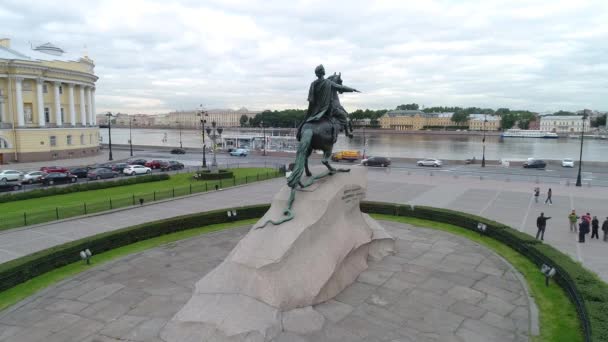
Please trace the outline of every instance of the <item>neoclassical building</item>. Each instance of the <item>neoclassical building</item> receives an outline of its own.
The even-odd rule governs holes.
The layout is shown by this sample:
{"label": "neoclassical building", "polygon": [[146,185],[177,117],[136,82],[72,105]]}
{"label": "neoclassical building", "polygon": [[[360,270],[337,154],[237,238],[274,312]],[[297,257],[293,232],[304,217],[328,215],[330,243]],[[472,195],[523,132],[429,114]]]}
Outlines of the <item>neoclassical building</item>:
{"label": "neoclassical building", "polygon": [[49,43],[34,47],[25,52],[13,50],[9,39],[0,39],[0,163],[48,160],[89,156],[99,152],[99,133],[95,114],[95,83],[98,78],[94,73],[94,62],[87,57],[71,57],[58,47]]}

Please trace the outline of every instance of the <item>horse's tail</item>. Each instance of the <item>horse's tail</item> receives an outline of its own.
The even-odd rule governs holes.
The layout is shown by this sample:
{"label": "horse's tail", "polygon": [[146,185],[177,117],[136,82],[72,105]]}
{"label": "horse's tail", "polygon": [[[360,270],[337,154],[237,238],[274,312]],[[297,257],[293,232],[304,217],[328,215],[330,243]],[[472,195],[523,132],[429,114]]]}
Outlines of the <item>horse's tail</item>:
{"label": "horse's tail", "polygon": [[306,128],[302,130],[293,170],[287,181],[288,186],[292,188],[292,189],[296,187],[300,181],[300,180],[305,169],[305,165],[311,145],[313,130],[310,128]]}

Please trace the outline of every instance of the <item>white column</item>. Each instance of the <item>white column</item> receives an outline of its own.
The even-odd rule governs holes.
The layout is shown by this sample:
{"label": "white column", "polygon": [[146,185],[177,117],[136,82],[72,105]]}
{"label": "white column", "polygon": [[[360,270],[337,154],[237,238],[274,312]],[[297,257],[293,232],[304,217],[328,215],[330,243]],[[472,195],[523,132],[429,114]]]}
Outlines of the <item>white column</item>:
{"label": "white column", "polygon": [[72,127],[76,126],[76,115],[74,99],[74,84],[69,84],[68,87],[69,105],[70,123]]}
{"label": "white column", "polygon": [[91,89],[90,87],[86,87],[85,92],[86,98],[85,100],[87,104],[87,113],[88,115],[87,120],[89,124],[89,125],[93,125],[93,121],[92,116],[93,118],[92,108],[91,93]]}
{"label": "white column", "polygon": [[95,126],[97,125],[96,121],[96,117],[95,98],[95,88],[91,88],[91,94],[92,116],[92,125]]}
{"label": "white column", "polygon": [[44,102],[43,91],[44,81],[41,79],[37,79],[36,86],[36,97],[38,113],[38,118],[39,124],[38,122],[39,127],[44,127],[46,126],[46,122],[44,112]]}
{"label": "white column", "polygon": [[1,95],[0,97],[0,120],[2,123],[6,123],[7,122],[5,106],[3,97]]}
{"label": "white column", "polygon": [[87,122],[87,120],[85,108],[85,93],[84,86],[80,85],[80,112],[81,122],[82,126],[86,126]]}
{"label": "white column", "polygon": [[62,126],[61,109],[60,100],[60,96],[59,87],[61,86],[61,82],[54,82],[54,101],[56,120],[56,125],[58,126]]}
{"label": "white column", "polygon": [[22,86],[22,84],[23,78],[15,78],[16,101],[17,117],[17,124],[20,128],[21,127],[25,126],[25,119],[23,107]]}

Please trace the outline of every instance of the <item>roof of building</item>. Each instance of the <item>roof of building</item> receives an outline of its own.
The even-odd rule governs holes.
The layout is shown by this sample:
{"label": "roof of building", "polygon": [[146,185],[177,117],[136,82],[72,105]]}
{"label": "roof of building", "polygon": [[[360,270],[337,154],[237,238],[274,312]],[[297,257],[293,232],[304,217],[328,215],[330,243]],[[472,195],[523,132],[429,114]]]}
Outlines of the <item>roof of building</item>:
{"label": "roof of building", "polygon": [[561,120],[578,120],[582,118],[582,115],[562,116],[558,116],[550,115],[552,116],[547,116],[541,117],[541,121]]}
{"label": "roof of building", "polygon": [[484,114],[472,113],[474,114],[469,114],[469,118],[470,120],[481,121],[485,120],[488,121],[500,121],[500,117],[498,116],[488,114]]}
{"label": "roof of building", "polygon": [[454,113],[450,112],[430,113],[426,113],[422,111],[418,110],[391,110],[384,115],[391,117],[398,117],[411,116],[409,117],[417,116],[429,118],[451,118]]}
{"label": "roof of building", "polygon": [[64,61],[66,62],[71,61],[76,62],[80,61],[81,57],[67,52],[61,48],[49,42],[36,46],[22,46],[17,48],[0,45],[0,59],[2,59],[32,61]]}

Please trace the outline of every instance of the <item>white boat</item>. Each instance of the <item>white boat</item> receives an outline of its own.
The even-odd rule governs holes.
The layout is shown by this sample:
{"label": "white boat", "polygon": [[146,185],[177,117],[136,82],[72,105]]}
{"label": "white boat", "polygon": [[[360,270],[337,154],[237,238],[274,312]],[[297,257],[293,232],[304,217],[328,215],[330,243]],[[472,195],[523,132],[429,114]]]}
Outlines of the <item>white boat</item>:
{"label": "white boat", "polygon": [[509,137],[522,138],[535,138],[556,139],[560,137],[556,133],[539,130],[531,130],[513,129],[509,129],[501,134],[501,137],[505,138]]}

